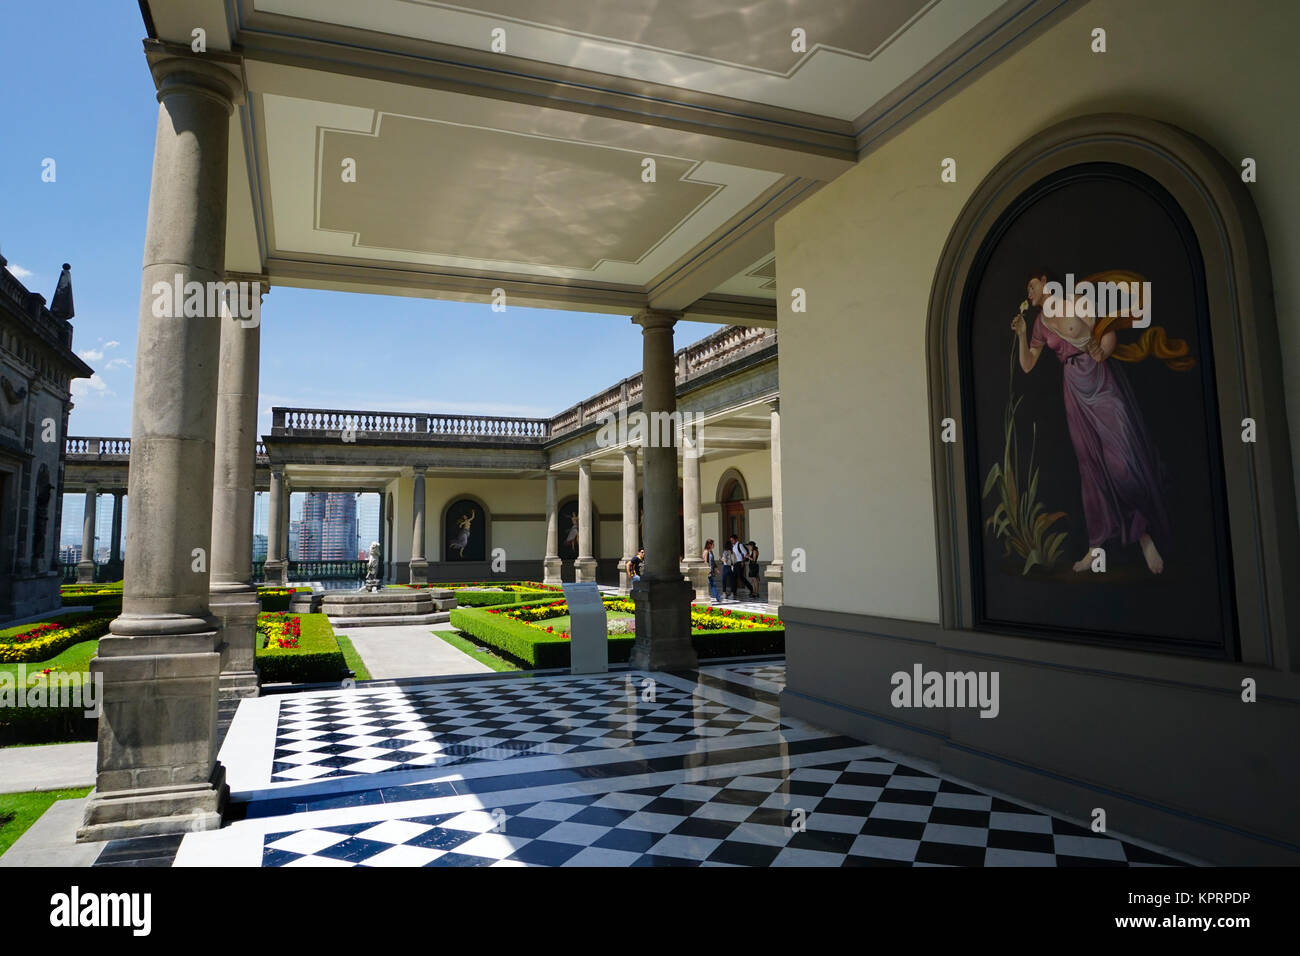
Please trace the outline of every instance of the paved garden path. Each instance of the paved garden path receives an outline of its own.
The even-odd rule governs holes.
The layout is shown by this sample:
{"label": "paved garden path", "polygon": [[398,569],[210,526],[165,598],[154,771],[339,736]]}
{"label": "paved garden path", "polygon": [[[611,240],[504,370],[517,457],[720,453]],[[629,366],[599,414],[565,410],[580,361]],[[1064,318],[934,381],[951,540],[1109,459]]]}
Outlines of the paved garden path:
{"label": "paved garden path", "polygon": [[339,628],[339,632],[348,636],[374,679],[382,679],[488,673],[492,670],[432,634],[433,629],[455,630],[445,625],[412,625]]}
{"label": "paved garden path", "polygon": [[0,748],[0,792],[6,793],[61,789],[94,785],[97,755],[95,742],[74,743],[40,746]]}

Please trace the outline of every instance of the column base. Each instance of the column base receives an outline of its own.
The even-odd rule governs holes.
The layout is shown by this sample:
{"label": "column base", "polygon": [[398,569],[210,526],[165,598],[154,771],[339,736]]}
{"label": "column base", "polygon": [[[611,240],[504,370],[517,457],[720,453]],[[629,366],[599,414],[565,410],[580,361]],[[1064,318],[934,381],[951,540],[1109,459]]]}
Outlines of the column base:
{"label": "column base", "polygon": [[224,768],[219,762],[214,768],[211,780],[203,784],[110,792],[93,791],[88,798],[82,822],[75,839],[79,843],[212,830],[220,828],[229,793]]}
{"label": "column base", "polygon": [[575,577],[575,582],[595,582],[596,576],[597,560],[593,557],[579,557],[574,561]]}
{"label": "column base", "polygon": [[778,608],[783,602],[783,565],[774,563],[766,568],[763,575],[767,586],[766,603]]}
{"label": "column base", "polygon": [[704,561],[697,559],[682,562],[681,567],[682,572],[693,589],[694,595],[692,603],[712,604],[712,599],[708,587],[708,566]]}
{"label": "column base", "polygon": [[629,663],[634,669],[669,671],[691,670],[698,666],[698,659],[691,640],[690,609],[693,587],[688,581],[648,581],[644,577],[632,587],[632,597],[635,603],[636,636]]}
{"label": "column base", "polygon": [[114,630],[100,640],[98,653],[91,663],[91,672],[101,681],[96,788],[87,805],[79,842],[209,829],[219,826],[226,797],[224,771],[216,761],[217,702],[220,673],[219,632],[215,629],[187,632],[187,626],[202,626],[204,620],[181,615],[121,617],[112,623]]}
{"label": "column base", "polygon": [[92,562],[82,561],[77,564],[77,578],[76,583],[81,584],[89,584],[94,583],[95,566]]}
{"label": "column base", "polygon": [[260,688],[255,661],[257,641],[256,619],[261,607],[256,587],[245,584],[228,585],[216,584],[210,592],[209,605],[213,614],[221,623],[221,668],[218,699],[236,699],[258,696]]}
{"label": "column base", "polygon": [[287,574],[288,562],[280,560],[267,560],[264,564],[264,575],[266,584],[281,587],[287,586]]}
{"label": "column base", "polygon": [[414,585],[418,584],[423,585],[428,583],[427,572],[428,562],[424,559],[412,559],[409,563],[409,584]]}
{"label": "column base", "polygon": [[549,585],[558,586],[562,584],[561,570],[562,564],[561,559],[557,556],[549,556],[544,559],[543,564],[544,574],[542,583]]}

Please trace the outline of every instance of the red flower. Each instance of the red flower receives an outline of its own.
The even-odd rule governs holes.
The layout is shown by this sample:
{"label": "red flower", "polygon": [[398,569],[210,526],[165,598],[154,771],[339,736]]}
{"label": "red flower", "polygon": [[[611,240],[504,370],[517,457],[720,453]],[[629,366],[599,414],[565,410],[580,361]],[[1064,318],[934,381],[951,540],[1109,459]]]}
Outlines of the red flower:
{"label": "red flower", "polygon": [[553,631],[553,627],[549,625],[546,629],[547,633],[552,633]]}

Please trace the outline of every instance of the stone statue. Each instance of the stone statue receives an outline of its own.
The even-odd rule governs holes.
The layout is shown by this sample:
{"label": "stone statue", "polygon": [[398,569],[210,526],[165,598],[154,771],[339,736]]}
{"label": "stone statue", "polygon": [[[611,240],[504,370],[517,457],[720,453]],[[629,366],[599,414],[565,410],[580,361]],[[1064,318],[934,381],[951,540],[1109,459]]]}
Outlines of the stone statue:
{"label": "stone statue", "polygon": [[378,542],[372,542],[369,551],[369,556],[367,566],[367,573],[364,590],[371,592],[379,592],[382,586],[379,578],[381,563],[381,550]]}

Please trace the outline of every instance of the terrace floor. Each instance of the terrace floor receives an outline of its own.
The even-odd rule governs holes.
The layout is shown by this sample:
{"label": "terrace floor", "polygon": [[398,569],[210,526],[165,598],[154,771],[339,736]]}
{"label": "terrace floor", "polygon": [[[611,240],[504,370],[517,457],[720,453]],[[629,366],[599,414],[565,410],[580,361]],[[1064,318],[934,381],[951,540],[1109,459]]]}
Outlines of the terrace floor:
{"label": "terrace floor", "polygon": [[[785,682],[783,660],[719,663],[681,674],[623,671],[577,678],[566,673],[445,678],[268,696],[240,702],[220,752],[235,803],[232,822],[220,830],[167,838],[177,866],[363,866],[1024,865],[1180,865],[1170,852],[1106,835],[931,772],[921,763],[782,715],[778,696]],[[129,847],[121,847],[108,863],[129,863]],[[150,847],[152,865],[167,850]]]}

